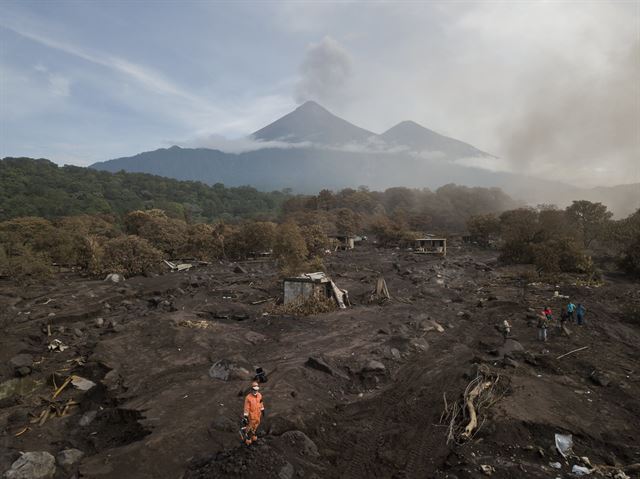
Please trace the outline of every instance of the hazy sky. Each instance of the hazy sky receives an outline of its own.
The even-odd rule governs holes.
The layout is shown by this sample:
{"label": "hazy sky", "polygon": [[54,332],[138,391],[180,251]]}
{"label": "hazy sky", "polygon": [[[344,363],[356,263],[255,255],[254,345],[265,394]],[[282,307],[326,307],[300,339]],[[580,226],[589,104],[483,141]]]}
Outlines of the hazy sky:
{"label": "hazy sky", "polygon": [[301,100],[314,99],[341,117],[378,133],[408,118],[439,132],[470,143],[501,158],[488,167],[520,171],[582,185],[640,182],[640,2],[521,2],[277,2],[134,1],[130,2],[16,1],[0,0],[0,156],[47,157],[59,163],[85,164],[176,144],[194,145],[215,134],[238,139],[292,110]]}

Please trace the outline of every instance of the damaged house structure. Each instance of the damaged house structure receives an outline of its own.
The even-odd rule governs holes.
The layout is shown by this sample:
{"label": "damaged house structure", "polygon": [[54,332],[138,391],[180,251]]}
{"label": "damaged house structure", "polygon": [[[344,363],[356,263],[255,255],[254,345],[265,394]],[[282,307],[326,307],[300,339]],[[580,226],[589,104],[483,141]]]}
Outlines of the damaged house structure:
{"label": "damaged house structure", "polygon": [[337,245],[336,249],[347,250],[351,250],[355,248],[356,243],[363,240],[363,238],[359,236],[344,234],[339,234],[331,237],[336,240],[338,244]]}
{"label": "damaged house structure", "polygon": [[446,257],[446,246],[447,240],[444,238],[426,237],[424,238],[419,238],[414,241],[414,252],[422,254],[438,254]]}
{"label": "damaged house structure", "polygon": [[350,305],[347,291],[340,289],[324,272],[316,272],[312,273],[306,273],[296,277],[285,278],[283,286],[284,290],[284,305],[297,301],[302,302],[317,299],[324,299],[333,298],[338,306],[343,309]]}

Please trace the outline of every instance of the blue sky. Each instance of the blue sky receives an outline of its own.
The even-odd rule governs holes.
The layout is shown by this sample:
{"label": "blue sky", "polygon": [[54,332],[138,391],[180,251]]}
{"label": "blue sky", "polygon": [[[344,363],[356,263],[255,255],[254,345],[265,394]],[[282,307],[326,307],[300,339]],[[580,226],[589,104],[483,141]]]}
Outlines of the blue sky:
{"label": "blue sky", "polygon": [[314,99],[346,119],[378,133],[408,118],[502,157],[488,168],[523,171],[539,176],[561,173],[575,183],[604,184],[640,181],[640,93],[636,84],[640,84],[639,2],[290,2],[0,1],[0,6],[0,156],[47,157],[57,162],[83,165],[171,145],[216,146],[222,138],[241,138],[286,113],[306,99]]}

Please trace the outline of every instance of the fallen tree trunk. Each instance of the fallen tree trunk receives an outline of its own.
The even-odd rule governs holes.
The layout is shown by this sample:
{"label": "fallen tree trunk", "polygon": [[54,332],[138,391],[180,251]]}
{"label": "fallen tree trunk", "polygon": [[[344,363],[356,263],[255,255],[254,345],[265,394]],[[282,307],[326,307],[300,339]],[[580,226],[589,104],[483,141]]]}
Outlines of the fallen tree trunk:
{"label": "fallen tree trunk", "polygon": [[476,400],[481,393],[492,385],[492,381],[487,381],[479,383],[475,386],[469,394],[465,397],[465,401],[469,414],[470,420],[461,436],[464,438],[469,438],[474,430],[477,428],[477,417],[476,410],[474,404],[474,400]]}

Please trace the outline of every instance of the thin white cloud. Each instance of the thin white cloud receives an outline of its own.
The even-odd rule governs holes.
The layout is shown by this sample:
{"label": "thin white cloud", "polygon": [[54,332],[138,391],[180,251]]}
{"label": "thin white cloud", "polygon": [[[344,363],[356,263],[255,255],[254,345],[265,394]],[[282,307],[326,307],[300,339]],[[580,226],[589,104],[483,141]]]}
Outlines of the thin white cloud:
{"label": "thin white cloud", "polygon": [[4,28],[47,47],[69,54],[94,64],[102,66],[119,73],[137,82],[147,89],[159,94],[175,96],[220,114],[219,109],[209,104],[206,99],[196,96],[163,77],[161,73],[119,57],[85,49],[60,40],[31,31],[23,27],[16,27],[0,23],[0,27]]}

